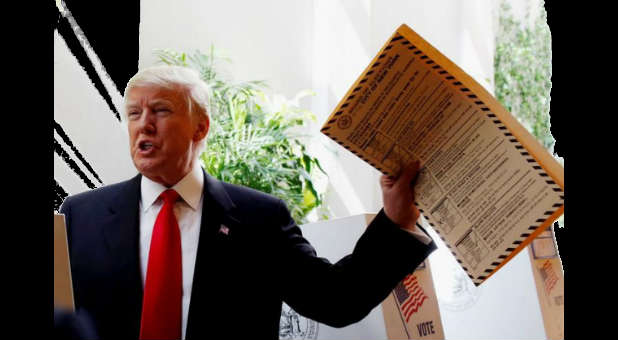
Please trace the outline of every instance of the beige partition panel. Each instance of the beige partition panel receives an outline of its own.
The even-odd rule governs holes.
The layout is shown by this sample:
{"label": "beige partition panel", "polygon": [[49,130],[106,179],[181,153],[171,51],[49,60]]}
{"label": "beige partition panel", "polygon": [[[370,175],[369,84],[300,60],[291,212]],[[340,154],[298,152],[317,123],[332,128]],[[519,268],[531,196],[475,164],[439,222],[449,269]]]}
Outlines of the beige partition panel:
{"label": "beige partition panel", "polygon": [[54,307],[57,308],[67,309],[73,312],[74,308],[73,291],[72,285],[68,247],[66,229],[64,215],[60,214],[54,214]]}
{"label": "beige partition panel", "polygon": [[531,243],[528,249],[531,261],[534,278],[537,290],[546,334],[549,340],[564,339],[564,276],[560,258],[558,254],[552,228],[550,227]]}

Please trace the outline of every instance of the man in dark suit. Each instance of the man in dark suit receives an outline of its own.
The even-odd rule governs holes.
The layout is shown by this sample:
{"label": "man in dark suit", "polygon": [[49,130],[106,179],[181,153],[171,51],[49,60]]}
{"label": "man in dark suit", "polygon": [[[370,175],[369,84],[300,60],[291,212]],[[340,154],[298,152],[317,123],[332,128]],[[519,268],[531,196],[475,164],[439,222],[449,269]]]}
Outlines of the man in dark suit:
{"label": "man in dark suit", "polygon": [[398,178],[381,177],[384,206],[359,240],[352,253],[334,264],[317,256],[312,246],[306,241],[281,200],[254,190],[218,181],[204,172],[197,160],[209,128],[208,105],[205,85],[194,71],[177,66],[160,66],[142,70],[130,80],[125,91],[125,114],[130,140],[130,153],[139,174],[130,180],[68,197],[60,210],[66,217],[76,309],[83,308],[91,315],[98,333],[103,338],[215,338],[244,336],[277,338],[282,300],[304,316],[335,327],[342,327],[361,320],[390,293],[396,284],[415,269],[436,247],[424,231],[414,225],[420,214],[414,205],[413,183],[418,171],[418,162],[408,166]]}

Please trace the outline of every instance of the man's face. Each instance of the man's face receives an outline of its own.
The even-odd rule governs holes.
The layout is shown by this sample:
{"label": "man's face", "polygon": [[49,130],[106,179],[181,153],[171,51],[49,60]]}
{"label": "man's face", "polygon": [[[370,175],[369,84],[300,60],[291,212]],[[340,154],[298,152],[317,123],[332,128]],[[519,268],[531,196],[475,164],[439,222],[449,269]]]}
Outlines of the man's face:
{"label": "man's face", "polygon": [[188,112],[188,105],[181,89],[168,89],[154,86],[152,87],[135,87],[129,91],[126,103],[126,110],[128,125],[130,152],[134,164],[140,173],[153,180],[169,187],[175,184],[191,170],[198,142],[205,137],[208,130],[208,120],[205,116],[197,117]]}

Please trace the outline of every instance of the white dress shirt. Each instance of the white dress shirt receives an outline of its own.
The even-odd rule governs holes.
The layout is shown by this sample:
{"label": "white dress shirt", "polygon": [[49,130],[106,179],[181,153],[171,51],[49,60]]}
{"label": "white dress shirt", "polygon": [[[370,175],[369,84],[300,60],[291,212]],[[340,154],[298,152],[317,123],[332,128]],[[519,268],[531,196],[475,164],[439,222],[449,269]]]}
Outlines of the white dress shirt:
{"label": "white dress shirt", "polygon": [[[204,179],[201,166],[197,163],[187,175],[171,188],[179,194],[180,198],[174,205],[174,213],[177,219],[180,230],[182,257],[182,339],[185,338],[192,286],[201,222]],[[146,276],[150,246],[155,220],[164,202],[158,196],[168,188],[142,175],[141,186],[140,215],[140,259],[142,279],[142,284],[144,288]]]}
{"label": "white dress shirt", "polygon": [[[412,231],[413,230],[403,229],[405,230],[412,234],[415,238],[424,244],[427,245],[432,242],[432,239],[421,230],[421,229],[417,227]],[[417,223],[420,223],[421,216],[420,218],[419,216],[419,222]]]}

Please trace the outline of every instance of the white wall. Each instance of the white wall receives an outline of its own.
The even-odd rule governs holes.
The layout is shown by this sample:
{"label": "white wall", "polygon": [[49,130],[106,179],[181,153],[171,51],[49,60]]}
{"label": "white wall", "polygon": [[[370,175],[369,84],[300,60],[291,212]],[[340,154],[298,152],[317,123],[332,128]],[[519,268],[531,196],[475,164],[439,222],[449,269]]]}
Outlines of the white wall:
{"label": "white wall", "polygon": [[211,44],[228,51],[234,63],[223,67],[227,75],[236,81],[267,80],[273,91],[289,97],[304,89],[313,89],[317,95],[301,103],[304,107],[312,110],[318,116],[318,124],[309,128],[315,136],[310,150],[319,156],[330,177],[329,203],[333,218],[377,210],[381,207],[381,194],[378,183],[380,173],[320,134],[319,128],[343,95],[386,40],[401,23],[406,23],[484,85],[491,89],[493,57],[492,2],[488,0],[459,1],[455,0],[428,1],[324,0],[272,0],[256,2],[244,1],[174,1],[150,0],[141,2],[140,47],[140,68],[154,64],[156,60],[152,53],[153,49],[166,48],[189,52],[197,49],[206,52]]}
{"label": "white wall", "polygon": [[[93,85],[85,72],[67,46],[64,40],[58,33],[54,31],[54,119],[62,128],[78,151],[94,169],[105,185],[121,181],[137,174],[129,155],[128,142],[128,135],[104,100]],[[54,177],[68,194],[75,194],[89,189],[85,184],[58,154],[54,153]],[[97,186],[101,185],[88,171],[68,145],[67,146],[55,131],[54,137],[88,177]],[[116,90],[110,92],[114,102],[118,102],[122,96]],[[108,90],[113,89],[108,77],[103,79],[111,86],[106,86]]]}
{"label": "white wall", "polygon": [[248,1],[240,0],[214,1],[166,0],[147,0],[141,2],[139,69],[156,63],[156,59],[152,53],[153,49],[166,48],[189,52],[199,49],[203,52],[208,52],[211,44],[228,52],[234,64],[224,65],[224,68],[234,80],[265,80],[278,92],[290,97],[299,91],[310,87],[312,67],[311,61],[313,16],[312,11],[312,1],[306,0],[295,1],[275,0]]}
{"label": "white wall", "polygon": [[[381,206],[381,194],[378,183],[380,173],[319,133],[319,128],[343,95],[386,40],[401,23],[406,23],[480,82],[491,90],[493,55],[492,0],[472,0],[464,2],[456,0],[414,1],[394,0],[329,0],[203,1],[181,0],[172,1],[148,0],[141,3],[139,67],[143,68],[157,62],[152,49],[165,48],[189,52],[199,49],[206,53],[212,43],[216,48],[225,50],[233,62],[221,66],[222,73],[234,81],[267,80],[273,93],[280,93],[290,98],[303,89],[313,89],[317,95],[302,100],[301,105],[317,114],[318,122],[307,129],[314,135],[310,150],[320,158],[330,177],[329,194],[327,198],[333,218],[378,210]],[[80,150],[84,149],[107,183],[115,182],[132,176],[135,172],[127,152],[110,153],[109,150],[127,150],[126,135],[71,54],[61,38],[55,34],[55,115],[69,131]],[[63,182],[71,194],[87,189],[59,159],[55,163],[56,178]],[[109,86],[115,104],[120,101],[120,93]]]}

